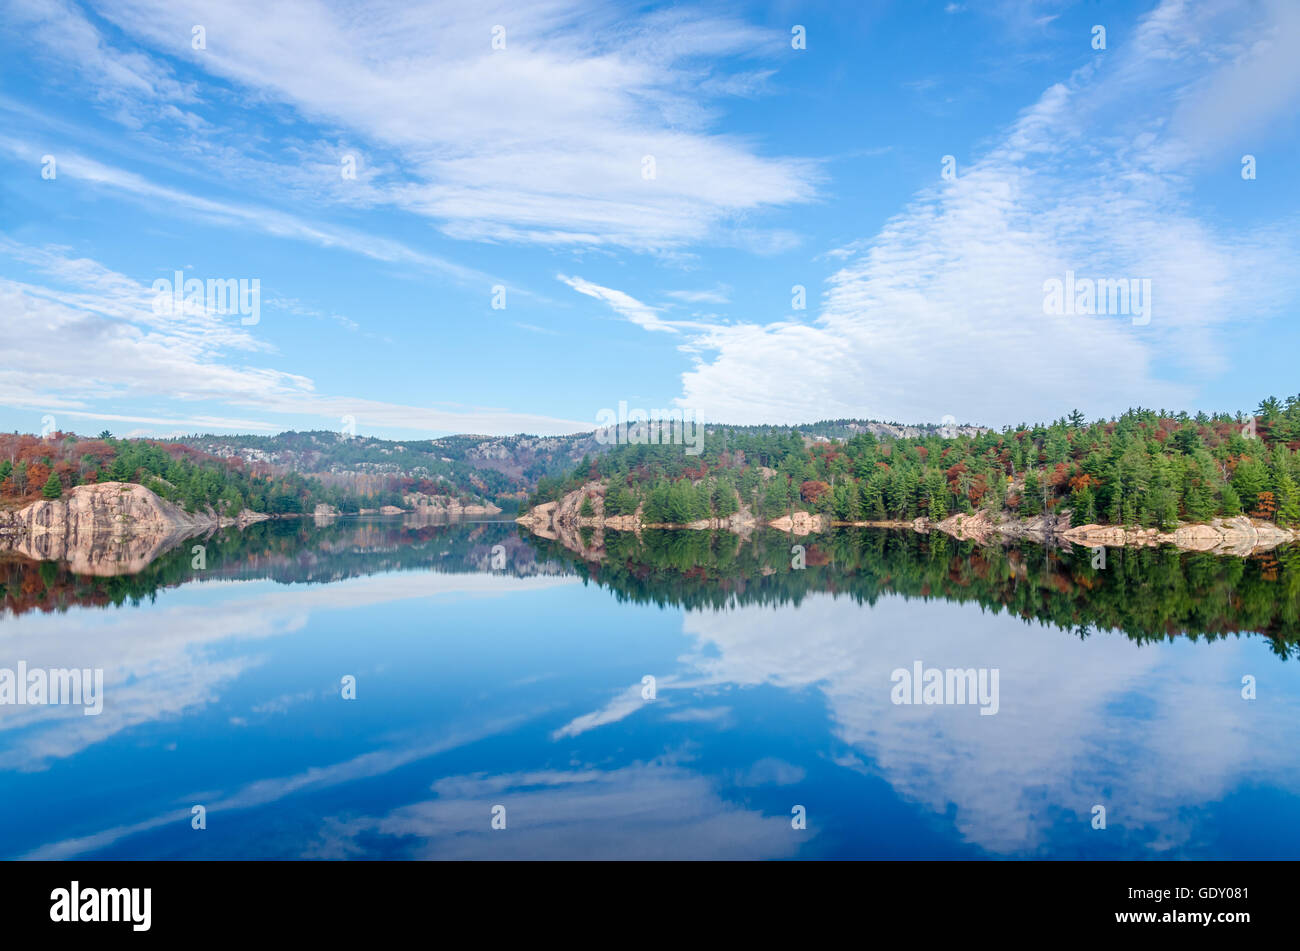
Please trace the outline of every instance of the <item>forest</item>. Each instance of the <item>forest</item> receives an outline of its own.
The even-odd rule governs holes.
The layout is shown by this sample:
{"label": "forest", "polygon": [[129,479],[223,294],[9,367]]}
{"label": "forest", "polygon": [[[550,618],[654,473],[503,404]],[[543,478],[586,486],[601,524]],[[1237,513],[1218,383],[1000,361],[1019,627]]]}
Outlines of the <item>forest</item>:
{"label": "forest", "polygon": [[797,429],[709,426],[701,453],[688,456],[682,444],[620,445],[599,456],[586,458],[566,477],[542,478],[529,503],[535,505],[558,498],[592,480],[605,482],[605,515],[631,514],[641,507],[643,522],[676,524],[729,515],[743,505],[765,520],[798,510],[829,514],[836,521],[939,520],[956,513],[981,510],[1025,516],[1068,513],[1074,526],[1091,523],[1164,528],[1242,514],[1290,527],[1300,523],[1300,397],[1263,399],[1255,414],[1189,414],[1135,408],[1111,419],[1088,422],[1078,411],[1048,424],[1023,425],[963,436],[934,432],[912,438],[880,438],[868,432],[842,438],[808,437]]}
{"label": "forest", "polygon": [[42,498],[53,500],[77,485],[114,481],[138,483],[191,512],[209,508],[221,514],[233,515],[244,509],[273,515],[310,513],[318,503],[334,504],[345,512],[400,501],[403,486],[395,485],[379,496],[360,496],[295,473],[274,471],[270,467],[245,465],[240,459],[222,459],[181,443],[139,439],[116,439],[106,431],[91,439],[57,431],[45,438],[21,434],[0,434],[0,507],[17,508]]}

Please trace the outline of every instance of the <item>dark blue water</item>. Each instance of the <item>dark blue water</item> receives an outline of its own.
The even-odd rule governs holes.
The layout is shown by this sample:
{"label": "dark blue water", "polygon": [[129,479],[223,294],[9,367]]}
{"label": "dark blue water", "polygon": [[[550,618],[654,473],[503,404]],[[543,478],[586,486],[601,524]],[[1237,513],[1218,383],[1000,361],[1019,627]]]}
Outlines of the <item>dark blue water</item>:
{"label": "dark blue water", "polygon": [[[883,589],[870,599],[850,594],[830,563],[798,598],[733,596],[723,607],[692,606],[662,577],[643,578],[649,599],[600,576],[611,569],[531,548],[512,525],[464,525],[367,544],[340,529],[322,540],[299,535],[188,573],[188,552],[139,602],[95,603],[95,584],[46,574],[47,599],[0,620],[0,667],[99,667],[105,671],[105,703],[98,717],[71,707],[0,706],[0,856],[51,858],[1001,858],[1300,857],[1299,666],[1270,638],[1252,634],[1139,641],[1123,630],[1078,631],[962,598]],[[977,704],[896,705],[890,675],[919,661],[926,667],[998,670],[998,712],[983,716]],[[732,591],[744,571],[698,579],[703,591]],[[505,570],[491,568],[492,544],[509,548]],[[1241,696],[1246,676],[1256,678],[1256,700]],[[206,829],[193,829],[194,806],[205,807]],[[355,677],[356,699],[341,696],[345,676]],[[1093,828],[1095,806],[1105,808],[1105,829]]]}

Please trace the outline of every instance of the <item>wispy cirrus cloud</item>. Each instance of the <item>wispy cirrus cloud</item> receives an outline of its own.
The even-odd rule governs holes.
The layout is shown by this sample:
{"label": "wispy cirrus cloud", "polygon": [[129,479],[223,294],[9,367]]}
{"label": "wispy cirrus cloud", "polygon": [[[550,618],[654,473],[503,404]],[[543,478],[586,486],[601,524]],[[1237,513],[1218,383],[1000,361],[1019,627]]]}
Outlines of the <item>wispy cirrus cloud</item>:
{"label": "wispy cirrus cloud", "polygon": [[[357,396],[322,394],[307,375],[242,362],[253,355],[272,356],[275,350],[234,319],[196,306],[165,316],[154,311],[152,288],[90,260],[69,255],[65,248],[35,247],[0,238],[0,262],[7,258],[42,275],[43,283],[0,278],[0,332],[4,333],[6,360],[0,371],[0,404],[63,413],[73,418],[125,421],[170,428],[205,422],[213,428],[264,432],[281,428],[275,421],[202,411],[211,405],[266,414],[316,418],[332,429],[345,414],[364,420],[367,427],[390,427],[438,433],[455,432],[559,434],[588,430],[591,424],[509,409],[448,404],[416,406]],[[112,407],[130,401],[167,401],[167,413],[119,412]]]}
{"label": "wispy cirrus cloud", "polygon": [[[339,248],[382,262],[415,266],[450,276],[458,280],[484,285],[493,283],[494,279],[480,271],[416,249],[402,242],[355,229],[317,222],[261,205],[206,198],[180,189],[157,184],[136,173],[108,165],[74,152],[62,152],[56,157],[59,175],[174,210],[181,209],[215,223],[238,228],[249,228],[267,235],[306,242],[324,248]],[[41,153],[31,145],[7,136],[0,136],[0,149],[37,166]]]}
{"label": "wispy cirrus cloud", "polygon": [[[824,305],[815,322],[743,323],[705,327],[682,346],[698,360],[684,375],[681,402],[713,418],[751,423],[845,416],[931,421],[958,410],[994,425],[1062,415],[1075,407],[1100,416],[1134,405],[1190,405],[1197,390],[1192,380],[1225,371],[1222,335],[1230,325],[1272,313],[1297,293],[1294,221],[1235,232],[1205,221],[1192,197],[1188,174],[1213,145],[1213,129],[1256,127],[1298,100],[1300,65],[1279,53],[1300,41],[1300,18],[1283,4],[1266,4],[1244,17],[1233,3],[1190,5],[1171,0],[1150,13],[1131,39],[1041,94],[982,156],[961,169],[955,180],[924,189],[875,235],[827,255],[841,265],[829,278]],[[1149,325],[1137,326],[1123,316],[1045,316],[1043,283],[1070,270],[1092,277],[1151,280],[1154,305]],[[1227,103],[1214,92],[1217,80],[1248,81],[1273,82],[1268,95]],[[998,384],[1013,364],[1015,386]]]}
{"label": "wispy cirrus cloud", "polygon": [[603,286],[579,277],[569,277],[562,274],[556,277],[579,293],[605,303],[618,314],[634,324],[648,331],[678,333],[677,328],[662,319],[656,309],[643,303],[625,292]]}
{"label": "wispy cirrus cloud", "polygon": [[[263,146],[269,130],[229,130],[221,139],[191,128],[185,147],[225,174],[256,170],[276,186],[346,203],[390,206],[428,218],[444,233],[460,239],[569,247],[606,246],[668,254],[705,238],[755,247],[789,246],[790,234],[739,222],[767,209],[814,200],[820,173],[817,163],[803,158],[761,156],[752,141],[710,131],[716,98],[758,95],[789,47],[782,32],[683,7],[633,14],[584,0],[476,4],[472,9],[390,2],[370,4],[362,18],[345,6],[309,1],[279,11],[254,2],[199,4],[128,0],[95,10],[137,45],[121,49],[69,4],[40,19],[44,53],[107,91],[103,95],[166,123],[170,137],[188,128],[170,114],[180,100],[201,116],[214,99],[247,93],[288,106],[315,127],[317,137],[297,135],[279,158]],[[214,81],[198,93],[173,76],[197,72]],[[359,159],[357,178],[344,181],[338,167],[344,153]],[[206,49],[191,49],[191,28],[198,22],[206,29]],[[493,49],[493,26],[502,26],[504,47]],[[231,151],[232,134],[246,145]]]}
{"label": "wispy cirrus cloud", "polygon": [[699,303],[726,304],[730,302],[731,288],[725,285],[719,285],[713,288],[697,290],[678,290],[666,292],[667,296],[686,303]]}

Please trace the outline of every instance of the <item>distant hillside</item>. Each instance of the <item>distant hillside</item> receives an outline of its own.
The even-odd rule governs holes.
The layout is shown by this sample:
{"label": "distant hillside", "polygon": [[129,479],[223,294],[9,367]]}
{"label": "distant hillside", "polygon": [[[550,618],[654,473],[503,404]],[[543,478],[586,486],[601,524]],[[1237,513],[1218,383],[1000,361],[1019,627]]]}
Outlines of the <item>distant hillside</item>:
{"label": "distant hillside", "polygon": [[221,458],[242,460],[245,464],[265,466],[274,472],[292,472],[319,479],[323,484],[367,496],[384,491],[422,491],[473,500],[486,499],[501,505],[517,504],[543,477],[565,472],[583,458],[605,450],[592,433],[553,437],[457,435],[427,440],[390,440],[325,431],[287,432],[272,436],[230,435],[196,435],[172,440]]}
{"label": "distant hillside", "polygon": [[[42,497],[52,498],[77,485],[111,480],[141,484],[192,512],[210,507],[219,513],[236,513],[242,508],[272,514],[310,513],[317,504],[333,505],[346,513],[386,505],[402,506],[409,493],[450,497],[466,505],[489,501],[508,511],[515,509],[541,485],[552,485],[616,447],[594,431],[561,436],[507,436],[457,435],[425,440],[390,440],[325,431],[289,432],[273,435],[194,435],[163,440],[116,438],[106,431],[95,437],[59,432],[45,436],[0,434],[0,508],[16,508]],[[868,420],[838,419],[797,426],[708,426],[709,439],[742,439],[796,433],[808,441],[840,441],[865,435],[887,440],[932,435],[973,436],[986,431],[974,426],[907,426]]]}
{"label": "distant hillside", "polygon": [[[390,440],[325,431],[285,432],[274,436],[224,435],[195,435],[172,440],[211,455],[269,467],[273,472],[301,474],[348,492],[371,495],[387,490],[440,492],[470,500],[485,499],[507,508],[525,499],[543,480],[566,476],[576,464],[612,449],[593,432],[544,437],[521,434],[509,436],[456,435],[426,440]],[[867,420],[838,419],[797,426],[726,426],[727,432],[740,435],[799,432],[811,438],[844,439],[867,433],[882,438],[912,438],[940,433],[942,426],[911,426]],[[979,435],[983,428],[967,425],[950,427],[950,435]],[[720,432],[721,428],[709,425],[708,432]]]}
{"label": "distant hillside", "polygon": [[797,431],[807,436],[838,440],[846,440],[858,435],[869,434],[878,438],[910,439],[934,435],[959,436],[975,436],[992,430],[986,427],[966,423],[958,424],[954,422],[931,424],[906,425],[901,423],[858,419],[837,419],[790,426],[725,426],[726,431],[749,435]]}

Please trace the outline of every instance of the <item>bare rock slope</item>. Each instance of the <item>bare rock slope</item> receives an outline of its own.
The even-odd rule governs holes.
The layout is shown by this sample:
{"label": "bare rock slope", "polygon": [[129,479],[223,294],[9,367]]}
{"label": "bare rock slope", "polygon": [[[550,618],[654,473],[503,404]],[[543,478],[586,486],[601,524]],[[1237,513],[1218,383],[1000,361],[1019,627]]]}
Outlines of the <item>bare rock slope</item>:
{"label": "bare rock slope", "polygon": [[242,512],[236,518],[222,517],[211,512],[189,513],[138,484],[111,482],[73,487],[58,500],[39,500],[13,512],[0,512],[0,550],[11,550],[36,560],[68,561],[74,573],[108,575],[135,572],[183,539],[229,525],[242,525],[268,518],[260,513]]}

